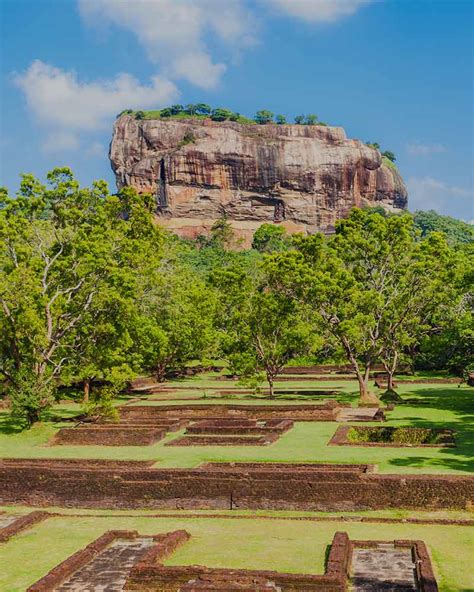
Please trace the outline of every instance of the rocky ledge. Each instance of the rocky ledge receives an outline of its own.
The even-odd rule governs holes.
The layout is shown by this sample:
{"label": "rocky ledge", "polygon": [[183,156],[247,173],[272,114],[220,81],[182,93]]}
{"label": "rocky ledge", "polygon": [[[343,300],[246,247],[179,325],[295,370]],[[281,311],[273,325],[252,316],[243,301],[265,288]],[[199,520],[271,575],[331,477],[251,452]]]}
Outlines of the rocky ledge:
{"label": "rocky ledge", "polygon": [[407,195],[405,185],[395,166],[385,162],[379,151],[357,140],[349,139],[341,127],[270,124],[262,125],[242,124],[230,121],[216,122],[209,119],[172,119],[138,120],[129,115],[122,115],[116,120],[109,155],[119,188],[132,185],[141,193],[153,193],[156,197],[156,214],[163,225],[183,236],[191,238],[207,232],[215,220],[225,215],[241,238],[248,244],[255,229],[264,222],[280,223],[291,232],[331,232],[337,219],[345,216],[352,207],[380,205],[389,210],[406,209]]}

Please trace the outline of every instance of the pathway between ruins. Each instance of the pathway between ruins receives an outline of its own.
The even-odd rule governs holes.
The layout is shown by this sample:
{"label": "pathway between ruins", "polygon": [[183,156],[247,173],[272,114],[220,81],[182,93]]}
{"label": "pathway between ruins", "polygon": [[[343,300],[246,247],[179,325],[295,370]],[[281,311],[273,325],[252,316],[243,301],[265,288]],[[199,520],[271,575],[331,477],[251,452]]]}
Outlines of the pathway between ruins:
{"label": "pathway between ruins", "polygon": [[415,566],[413,561],[411,548],[397,548],[391,543],[383,543],[374,548],[355,548],[352,557],[352,574],[353,592],[417,592],[418,588],[415,577]]}
{"label": "pathway between ruins", "polygon": [[126,539],[119,539],[115,541],[89,563],[75,572],[71,577],[56,588],[54,592],[121,592],[124,588],[126,580],[133,566],[154,543],[152,537],[141,537],[132,540]]}

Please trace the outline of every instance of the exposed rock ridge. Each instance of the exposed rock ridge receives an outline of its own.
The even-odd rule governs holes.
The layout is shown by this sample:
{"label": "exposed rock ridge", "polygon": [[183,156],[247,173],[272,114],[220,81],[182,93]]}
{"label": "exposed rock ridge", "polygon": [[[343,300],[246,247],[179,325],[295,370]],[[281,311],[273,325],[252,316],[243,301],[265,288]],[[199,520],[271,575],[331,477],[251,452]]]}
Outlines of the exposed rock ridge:
{"label": "exposed rock ridge", "polygon": [[140,192],[149,192],[156,196],[158,217],[161,223],[182,235],[191,237],[207,231],[217,218],[225,214],[240,236],[248,243],[255,229],[264,222],[279,222],[290,231],[314,232],[318,230],[331,231],[337,219],[345,216],[353,206],[380,205],[389,210],[404,209],[407,204],[407,192],[402,179],[395,168],[384,164],[378,151],[357,140],[347,139],[344,130],[339,127],[270,124],[256,125],[193,119],[137,120],[126,114],[116,120],[110,149],[110,158],[118,187],[133,186]]}

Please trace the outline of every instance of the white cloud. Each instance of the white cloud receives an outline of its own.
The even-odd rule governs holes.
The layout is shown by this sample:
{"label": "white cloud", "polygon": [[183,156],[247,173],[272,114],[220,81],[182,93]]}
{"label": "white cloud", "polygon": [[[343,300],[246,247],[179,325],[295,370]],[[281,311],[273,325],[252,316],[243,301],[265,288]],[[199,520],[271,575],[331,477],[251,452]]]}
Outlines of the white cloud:
{"label": "white cloud", "polygon": [[49,134],[44,142],[43,141],[42,148],[43,152],[48,153],[71,151],[79,148],[79,140],[76,134],[65,131],[58,131]]}
{"label": "white cloud", "polygon": [[279,12],[311,22],[333,22],[343,17],[349,16],[353,14],[363,6],[371,3],[375,0],[264,0],[267,4],[276,8]]}
{"label": "white cloud", "polygon": [[81,15],[90,24],[109,23],[132,32],[145,49],[150,60],[160,66],[167,77],[174,78],[182,78],[197,86],[207,89],[215,87],[226,68],[224,63],[214,61],[206,42],[207,35],[211,34],[213,38],[235,50],[255,43],[257,24],[255,16],[246,9],[244,3],[238,0],[136,0],[132,1],[116,0],[78,0]]}
{"label": "white cloud", "polygon": [[410,155],[417,156],[425,156],[442,153],[446,152],[446,147],[439,143],[429,144],[425,144],[414,142],[407,145],[407,151]]}
{"label": "white cloud", "polygon": [[469,217],[472,213],[474,201],[474,188],[465,188],[449,184],[431,177],[410,177],[407,181],[407,185],[409,197],[409,205],[411,210],[426,210],[433,209],[443,214],[452,215],[461,218]]}
{"label": "white cloud", "polygon": [[126,108],[135,108],[160,107],[175,99],[179,94],[173,83],[158,76],[152,77],[149,86],[141,85],[136,78],[128,74],[119,74],[112,80],[85,82],[79,80],[74,72],[62,70],[36,59],[26,71],[14,77],[15,83],[24,93],[28,107],[38,123],[46,127],[49,133],[42,147],[48,151],[56,150],[75,149],[79,146],[79,133],[95,131],[109,126],[114,115]]}

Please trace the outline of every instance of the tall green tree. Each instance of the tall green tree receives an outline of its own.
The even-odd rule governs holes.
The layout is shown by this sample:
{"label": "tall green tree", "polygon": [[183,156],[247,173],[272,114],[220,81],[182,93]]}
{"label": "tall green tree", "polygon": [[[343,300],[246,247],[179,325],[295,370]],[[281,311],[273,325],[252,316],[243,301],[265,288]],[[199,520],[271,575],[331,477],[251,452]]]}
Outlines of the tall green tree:
{"label": "tall green tree", "polygon": [[238,266],[216,271],[211,278],[220,291],[221,314],[217,324],[220,328],[222,352],[229,361],[232,369],[243,378],[259,379],[260,375],[265,376],[269,389],[270,398],[274,397],[274,381],[288,362],[296,357],[307,354],[318,345],[317,336],[305,308],[282,292],[272,289],[261,269],[253,274],[251,269],[246,269]]}
{"label": "tall green tree", "polygon": [[439,235],[435,236],[433,246],[418,242],[411,216],[382,217],[378,214],[355,209],[348,218],[337,223],[335,237],[326,241],[321,234],[295,239],[297,251],[270,256],[267,262],[276,286],[287,293],[291,293],[311,307],[324,324],[326,331],[338,341],[358,380],[361,404],[378,404],[377,398],[368,388],[369,377],[374,364],[380,360],[388,342],[402,330],[407,331],[419,313],[419,303],[424,304],[431,291],[425,291],[425,285],[434,275],[439,282],[438,270],[444,266],[433,267],[435,255],[446,261],[448,247]]}

